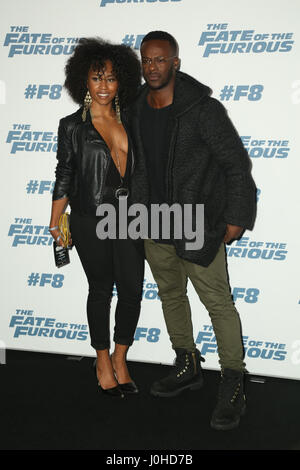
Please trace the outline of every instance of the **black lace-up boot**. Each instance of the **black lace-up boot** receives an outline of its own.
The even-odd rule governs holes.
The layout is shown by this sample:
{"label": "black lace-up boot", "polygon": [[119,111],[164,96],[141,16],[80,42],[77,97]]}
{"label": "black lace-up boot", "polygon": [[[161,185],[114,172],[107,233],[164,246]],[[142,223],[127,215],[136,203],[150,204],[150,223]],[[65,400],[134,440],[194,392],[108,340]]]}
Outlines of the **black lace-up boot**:
{"label": "black lace-up boot", "polygon": [[212,416],[211,423],[211,428],[218,430],[228,430],[238,427],[240,420],[240,416],[244,414],[246,409],[246,404],[244,392],[244,383],[243,385],[244,376],[243,372],[230,369],[224,369],[221,373],[221,379],[219,387],[218,400],[217,404]]}
{"label": "black lace-up boot", "polygon": [[203,384],[203,378],[201,366],[201,361],[204,361],[197,349],[195,352],[189,352],[183,349],[175,349],[176,355],[175,365],[174,365],[170,374],[166,377],[154,383],[151,388],[150,393],[155,396],[162,397],[170,397],[175,396],[188,389],[193,390],[201,388]]}

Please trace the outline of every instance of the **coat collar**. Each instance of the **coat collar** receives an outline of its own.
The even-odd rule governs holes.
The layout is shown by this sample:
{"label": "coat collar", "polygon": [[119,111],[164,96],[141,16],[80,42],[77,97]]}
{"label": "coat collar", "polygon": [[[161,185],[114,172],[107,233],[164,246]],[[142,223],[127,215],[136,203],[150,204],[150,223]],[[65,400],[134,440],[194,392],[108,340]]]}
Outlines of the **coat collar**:
{"label": "coat collar", "polygon": [[[204,98],[211,95],[212,90],[189,75],[179,71],[176,73],[174,95],[172,110],[172,114],[175,118],[184,113],[197,104]],[[148,93],[148,87],[145,83],[140,90],[134,106],[139,114],[140,111]]]}

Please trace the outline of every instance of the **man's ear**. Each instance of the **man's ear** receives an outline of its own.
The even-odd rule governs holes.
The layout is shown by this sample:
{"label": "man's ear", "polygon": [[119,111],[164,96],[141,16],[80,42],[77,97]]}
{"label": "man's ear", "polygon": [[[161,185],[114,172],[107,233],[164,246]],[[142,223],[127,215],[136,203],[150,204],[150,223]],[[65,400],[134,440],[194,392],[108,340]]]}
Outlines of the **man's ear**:
{"label": "man's ear", "polygon": [[181,62],[180,58],[177,58],[174,62],[174,67],[177,72],[180,68]]}

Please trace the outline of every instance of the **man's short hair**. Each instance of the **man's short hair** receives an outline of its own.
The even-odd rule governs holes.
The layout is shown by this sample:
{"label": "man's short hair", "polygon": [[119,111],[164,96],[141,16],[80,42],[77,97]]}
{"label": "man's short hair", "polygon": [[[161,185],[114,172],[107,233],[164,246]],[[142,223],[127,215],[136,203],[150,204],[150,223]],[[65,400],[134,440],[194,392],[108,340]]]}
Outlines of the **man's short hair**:
{"label": "man's short hair", "polygon": [[174,55],[178,55],[179,51],[179,47],[177,42],[175,38],[170,34],[166,32],[162,31],[152,31],[147,34],[144,37],[141,43],[141,47],[146,42],[152,40],[163,40],[168,41],[172,48]]}

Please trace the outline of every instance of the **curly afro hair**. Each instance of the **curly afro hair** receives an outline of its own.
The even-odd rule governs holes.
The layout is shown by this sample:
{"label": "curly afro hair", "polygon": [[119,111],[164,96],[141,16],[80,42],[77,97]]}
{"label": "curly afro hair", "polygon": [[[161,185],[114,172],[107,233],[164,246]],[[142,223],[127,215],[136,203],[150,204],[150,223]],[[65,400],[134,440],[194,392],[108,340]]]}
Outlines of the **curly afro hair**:
{"label": "curly afro hair", "polygon": [[135,53],[129,46],[123,45],[114,45],[97,37],[95,38],[81,38],[76,46],[72,55],[68,60],[65,69],[66,79],[64,85],[73,100],[82,106],[87,92],[87,84],[88,73],[91,67],[96,71],[103,70],[106,61],[110,60],[113,66],[113,70],[119,83],[118,95],[121,108],[125,108],[134,100],[141,82],[141,69],[139,61]]}

